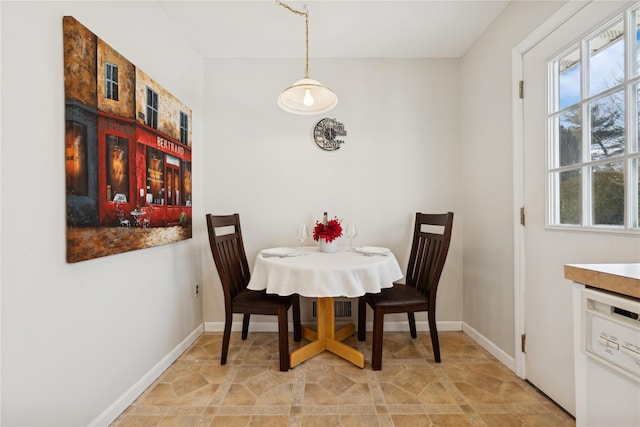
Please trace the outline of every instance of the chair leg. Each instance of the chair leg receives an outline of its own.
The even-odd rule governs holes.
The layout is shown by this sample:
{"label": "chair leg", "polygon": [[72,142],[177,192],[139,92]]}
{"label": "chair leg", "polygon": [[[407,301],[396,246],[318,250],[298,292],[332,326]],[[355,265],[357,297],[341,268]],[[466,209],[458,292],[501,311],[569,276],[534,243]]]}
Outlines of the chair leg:
{"label": "chair leg", "polygon": [[287,312],[288,310],[284,308],[280,308],[277,315],[278,319],[279,358],[280,366],[280,371],[288,371],[290,364],[289,359],[288,336],[288,325]]}
{"label": "chair leg", "polygon": [[428,315],[429,328],[430,332],[435,361],[439,364],[441,361],[439,343],[436,325],[435,313],[435,309],[429,310]]}
{"label": "chair leg", "polygon": [[242,340],[246,340],[246,339],[248,335],[248,331],[250,318],[250,314],[245,314],[244,313],[243,318],[242,334],[241,336]]}
{"label": "chair leg", "polygon": [[416,325],[414,312],[408,312],[407,315],[408,315],[408,319],[410,330],[411,337],[415,339],[417,336]]}
{"label": "chair leg", "polygon": [[383,337],[383,333],[384,313],[381,309],[374,309],[373,341],[372,348],[372,370],[381,370],[382,360]]}
{"label": "chair leg", "polygon": [[293,300],[292,307],[294,335],[294,340],[297,342],[301,341],[301,332],[300,309],[300,302],[299,295],[295,294]]}
{"label": "chair leg", "polygon": [[232,322],[233,318],[231,313],[226,314],[223,338],[221,356],[221,366],[226,364],[229,345],[230,339]]}
{"label": "chair leg", "polygon": [[358,300],[358,341],[366,341],[366,302],[364,297],[359,297]]}

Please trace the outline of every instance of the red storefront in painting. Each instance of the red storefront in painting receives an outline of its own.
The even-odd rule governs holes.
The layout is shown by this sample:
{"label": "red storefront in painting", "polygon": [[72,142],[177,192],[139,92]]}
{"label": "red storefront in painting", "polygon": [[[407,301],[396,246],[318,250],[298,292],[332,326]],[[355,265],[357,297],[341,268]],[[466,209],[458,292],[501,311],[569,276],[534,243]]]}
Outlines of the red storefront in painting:
{"label": "red storefront in painting", "polygon": [[128,220],[130,225],[142,225],[158,227],[178,225],[186,221],[191,222],[192,215],[191,162],[191,148],[147,126],[117,117],[112,117],[99,112],[98,121],[98,164],[99,212],[101,225],[120,225],[120,222]]}

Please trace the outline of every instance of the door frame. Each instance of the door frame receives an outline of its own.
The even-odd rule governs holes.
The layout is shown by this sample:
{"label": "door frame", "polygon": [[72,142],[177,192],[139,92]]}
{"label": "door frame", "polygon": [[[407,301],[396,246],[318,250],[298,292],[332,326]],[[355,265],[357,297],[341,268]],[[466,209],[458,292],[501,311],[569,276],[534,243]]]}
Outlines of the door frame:
{"label": "door frame", "polygon": [[[523,79],[524,66],[523,65],[524,55],[582,9],[595,0],[585,0],[583,1],[569,1],[515,47],[512,51],[512,107],[513,151],[513,187],[514,283],[514,309],[515,353],[514,360],[515,373],[521,378],[526,378],[526,371],[525,354],[522,350],[521,343],[521,337],[525,332],[524,288],[525,284],[524,230],[520,222],[520,211],[524,204],[524,101],[520,97],[520,83]],[[526,81],[524,87],[524,93],[526,97]]]}

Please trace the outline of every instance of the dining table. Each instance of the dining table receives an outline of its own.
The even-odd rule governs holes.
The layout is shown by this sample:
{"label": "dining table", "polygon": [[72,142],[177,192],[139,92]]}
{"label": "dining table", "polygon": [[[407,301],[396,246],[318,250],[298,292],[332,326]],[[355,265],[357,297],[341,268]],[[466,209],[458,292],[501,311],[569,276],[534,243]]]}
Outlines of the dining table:
{"label": "dining table", "polygon": [[317,299],[316,308],[317,321],[316,330],[303,325],[302,334],[309,343],[289,353],[291,368],[321,353],[328,351],[352,363],[360,368],[364,368],[364,354],[356,349],[341,342],[356,332],[353,322],[335,330],[334,297],[354,298],[362,296],[366,293],[379,293],[382,289],[392,287],[393,282],[403,277],[402,271],[394,254],[388,248],[368,247],[349,248],[341,246],[337,252],[321,252],[317,246],[305,246],[300,248],[272,248],[262,251],[257,255],[248,288],[254,290],[285,296],[294,294]]}

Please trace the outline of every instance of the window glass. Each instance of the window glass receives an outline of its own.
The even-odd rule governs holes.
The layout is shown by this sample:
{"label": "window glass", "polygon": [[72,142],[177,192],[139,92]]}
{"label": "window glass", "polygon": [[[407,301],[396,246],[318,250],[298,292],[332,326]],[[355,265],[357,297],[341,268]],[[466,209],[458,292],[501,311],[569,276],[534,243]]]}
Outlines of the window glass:
{"label": "window glass", "polygon": [[635,148],[631,143],[630,152],[635,152],[640,151],[640,83],[634,87],[636,88],[632,92],[636,97],[635,103],[636,109],[636,113],[635,117],[636,121],[636,131],[637,131]]}
{"label": "window glass", "polygon": [[640,23],[639,8],[631,12],[631,28],[635,28],[635,31],[633,35],[633,47],[631,51],[634,56],[632,59],[631,63],[636,65],[632,68],[632,72],[635,71],[635,75],[640,75]]}
{"label": "window glass", "polygon": [[625,144],[624,109],[624,94],[622,90],[611,95],[600,99],[590,104],[590,122],[591,160],[596,160],[618,156],[624,154]]}
{"label": "window glass", "polygon": [[634,171],[636,175],[636,179],[634,180],[636,185],[636,191],[634,192],[636,196],[635,205],[634,210],[636,215],[635,222],[633,225],[636,229],[640,227],[640,158],[635,158],[632,162],[632,171]]}
{"label": "window glass", "polygon": [[558,133],[559,143],[559,152],[560,166],[564,166],[573,164],[580,163],[582,159],[582,131],[580,109],[576,108],[565,113],[560,116]]}
{"label": "window glass", "polygon": [[592,178],[593,224],[598,225],[624,225],[624,174],[622,161],[603,164],[592,166]]}
{"label": "window glass", "polygon": [[564,171],[559,173],[559,206],[560,210],[559,220],[560,224],[580,225],[582,220],[582,194],[581,169],[573,169],[575,170]]}
{"label": "window glass", "polygon": [[624,80],[624,25],[622,19],[616,23],[602,31],[588,41],[588,46],[590,59],[589,68],[589,79],[590,95],[593,96],[613,87],[621,84]]}
{"label": "window glass", "polygon": [[561,58],[558,62],[559,71],[558,88],[559,109],[563,109],[579,102],[581,97],[580,94],[580,74],[581,70],[580,57],[580,52],[579,48],[577,48]]}

